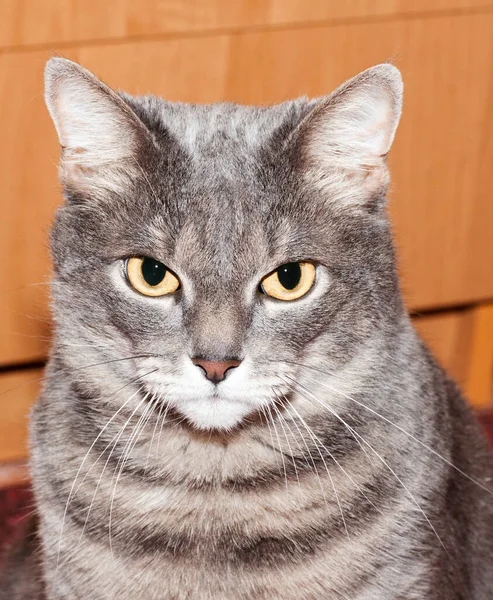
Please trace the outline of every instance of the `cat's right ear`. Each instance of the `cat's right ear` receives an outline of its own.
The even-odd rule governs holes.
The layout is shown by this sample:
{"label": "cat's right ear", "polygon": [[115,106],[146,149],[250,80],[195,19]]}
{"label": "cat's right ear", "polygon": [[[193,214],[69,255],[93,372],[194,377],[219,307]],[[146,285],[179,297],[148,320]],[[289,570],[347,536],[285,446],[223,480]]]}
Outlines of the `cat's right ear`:
{"label": "cat's right ear", "polygon": [[53,58],[47,62],[45,70],[45,100],[59,137],[61,148],[60,174],[62,182],[67,189],[78,195],[93,197],[104,195],[105,191],[120,193],[128,182],[128,178],[139,169],[138,157],[141,151],[153,145],[151,134],[126,103],[110,88],[81,66],[64,58]]}

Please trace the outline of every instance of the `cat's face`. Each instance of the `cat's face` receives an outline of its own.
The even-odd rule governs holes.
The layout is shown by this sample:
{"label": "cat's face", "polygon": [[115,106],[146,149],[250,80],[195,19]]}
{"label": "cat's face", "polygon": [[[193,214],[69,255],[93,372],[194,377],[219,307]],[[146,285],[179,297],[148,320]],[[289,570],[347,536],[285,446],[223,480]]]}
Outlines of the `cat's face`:
{"label": "cat's face", "polygon": [[331,373],[347,366],[392,317],[398,296],[392,247],[382,200],[387,180],[384,158],[390,147],[400,112],[400,79],[394,68],[386,64],[364,73],[324,101],[310,102],[303,100],[263,109],[224,105],[202,107],[170,104],[153,98],[120,98],[75,64],[56,58],[47,69],[47,101],[63,146],[62,177],[68,204],[58,212],[53,234],[55,270],[54,303],[57,341],[66,360],[73,366],[110,361],[123,384],[137,379],[149,401],[160,407],[165,404],[199,429],[231,429],[292,393],[303,371]]}

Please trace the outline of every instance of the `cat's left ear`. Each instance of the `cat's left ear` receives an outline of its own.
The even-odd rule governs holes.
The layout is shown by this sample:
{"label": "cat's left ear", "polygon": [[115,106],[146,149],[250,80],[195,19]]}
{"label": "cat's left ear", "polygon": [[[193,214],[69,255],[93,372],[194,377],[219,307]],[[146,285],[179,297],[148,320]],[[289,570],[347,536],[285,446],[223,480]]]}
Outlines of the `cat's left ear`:
{"label": "cat's left ear", "polygon": [[362,203],[386,187],[388,180],[386,159],[395,135],[402,109],[403,84],[399,70],[391,64],[381,64],[365,71],[346,82],[319,103],[297,128],[297,146],[307,179],[337,196],[348,196],[343,200],[349,203]]}
{"label": "cat's left ear", "polygon": [[77,195],[91,198],[104,196],[105,192],[121,192],[138,168],[140,155],[150,156],[153,145],[152,136],[137,116],[119,95],[88,71],[76,63],[62,58],[53,58],[47,63],[45,71],[45,100],[59,137],[61,148],[60,176],[65,188]]}

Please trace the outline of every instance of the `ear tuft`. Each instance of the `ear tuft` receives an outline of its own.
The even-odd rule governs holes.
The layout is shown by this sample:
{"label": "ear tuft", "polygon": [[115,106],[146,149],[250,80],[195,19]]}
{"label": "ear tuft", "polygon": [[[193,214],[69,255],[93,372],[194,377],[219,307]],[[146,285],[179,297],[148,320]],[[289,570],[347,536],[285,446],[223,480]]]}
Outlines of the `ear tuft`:
{"label": "ear tuft", "polygon": [[135,161],[139,146],[145,140],[152,140],[149,132],[129,107],[117,94],[88,71],[72,61],[61,58],[52,58],[47,64],[45,70],[45,100],[56,129],[62,149],[61,174],[64,185],[77,188],[81,192],[88,188],[104,185],[112,189],[118,188],[122,170]]}

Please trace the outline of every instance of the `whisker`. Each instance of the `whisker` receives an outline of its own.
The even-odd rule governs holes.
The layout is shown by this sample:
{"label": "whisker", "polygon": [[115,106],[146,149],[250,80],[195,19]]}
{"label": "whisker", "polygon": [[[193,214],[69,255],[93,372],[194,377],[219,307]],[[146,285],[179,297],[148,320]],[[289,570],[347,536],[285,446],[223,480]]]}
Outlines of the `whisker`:
{"label": "whisker", "polygon": [[[315,380],[313,381],[348,399],[365,409],[389,424],[430,452],[456,471],[489,494],[493,496],[493,490],[492,490],[466,473],[438,452],[415,436],[374,409],[368,406],[347,394],[321,381]],[[315,367],[301,363],[297,363],[292,361],[283,361],[288,363],[314,370],[329,377],[331,374]]]}
{"label": "whisker", "polygon": [[[297,445],[302,457],[304,461],[308,464],[308,461],[305,456],[305,452],[299,441],[297,436],[293,434],[293,438]],[[297,428],[298,433],[300,437],[304,440],[303,435],[302,437],[301,432],[295,421],[292,418],[290,419]],[[286,425],[289,429],[292,433],[292,431],[289,427],[288,420],[284,419]],[[278,400],[281,400],[281,397],[274,391],[275,395]],[[293,452],[291,458],[293,458],[294,457]],[[312,459],[312,464],[314,467],[314,463]],[[305,445],[305,449],[309,449]]]}
{"label": "whisker", "polygon": [[122,358],[112,359],[91,364],[87,365],[84,365],[73,370],[72,372],[75,372],[86,369],[107,364],[125,361],[140,358],[159,357],[160,355],[148,353],[144,354],[140,354]]}
{"label": "whisker", "polygon": [[[290,458],[295,464],[296,458],[292,451],[290,446],[290,454],[286,453],[281,449],[276,446],[273,436],[272,431],[270,424],[272,421],[272,417],[267,411],[265,407],[261,407],[261,411],[264,415],[269,432],[271,443],[270,444],[261,438],[257,436],[254,437],[260,444],[272,450],[276,455],[283,454],[286,458]],[[295,435],[293,437],[299,447],[304,459],[303,451]],[[279,467],[279,473],[282,474],[281,468],[279,463],[277,463]],[[286,425],[291,433],[292,434],[291,430],[286,421]],[[297,473],[298,484],[300,483],[299,478]]]}
{"label": "whisker", "polygon": [[[341,471],[358,490],[373,508],[383,516],[386,516],[380,508],[376,506],[372,500],[369,497],[363,488],[350,474],[340,463],[336,458],[324,444],[316,434],[312,432],[317,439],[321,446],[335,463]],[[368,458],[368,455],[366,451],[352,431],[350,431],[351,434],[365,454]],[[311,402],[309,398],[300,390],[299,393],[306,399]],[[321,404],[326,409],[325,404],[321,400],[317,399],[317,402]],[[295,385],[300,385],[293,379],[288,376]],[[292,408],[292,403],[287,399],[288,403]]]}
{"label": "whisker", "polygon": [[[84,524],[81,532],[79,538],[76,548],[77,551],[83,538],[84,532],[88,522],[89,518],[96,496],[98,490],[104,475],[105,471],[110,460],[113,452],[121,436],[133,417],[140,408],[145,402],[149,394],[148,392],[141,400],[120,430],[116,437],[109,455],[104,465],[100,475],[94,492],[91,501],[89,508],[87,512]],[[97,462],[100,457],[94,461]]]}
{"label": "whisker", "polygon": [[[149,460],[157,428],[157,427],[161,420],[161,416],[163,411],[163,403],[160,404],[159,410],[156,416],[156,420],[153,431],[149,448],[146,459],[144,470],[146,473],[147,469]],[[153,396],[158,399],[156,401],[156,407],[160,402],[160,398],[157,393]]]}
{"label": "whisker", "polygon": [[20,317],[24,317],[32,321],[35,321],[39,323],[47,324],[49,329],[51,328],[52,323],[52,319],[48,317],[44,317],[39,315],[34,315],[13,310],[12,313],[13,314]]}
{"label": "whisker", "polygon": [[[373,461],[369,455],[367,451],[356,436],[351,432],[350,432],[353,438],[356,442],[365,455],[371,465],[373,465]],[[296,385],[301,386],[295,379],[288,375],[286,375],[286,378],[290,381]],[[339,464],[335,458],[334,457],[334,460],[340,467],[344,472],[344,469]],[[317,399],[317,401],[323,404],[322,400]],[[286,383],[290,384],[289,383],[285,381],[285,383]],[[350,476],[346,473],[348,477]],[[353,481],[353,483],[357,484]]]}
{"label": "whisker", "polygon": [[[112,543],[112,514],[114,502],[116,494],[117,486],[129,457],[148,421],[154,409],[154,403],[158,395],[154,394],[151,400],[141,416],[140,417],[129,438],[124,449],[115,470],[117,473],[116,479],[114,484],[110,502],[108,531],[110,550],[111,555],[114,557]],[[119,464],[120,466],[118,471]]]}
{"label": "whisker", "polygon": [[[325,505],[328,506],[328,502],[319,472],[318,471],[316,464],[310,449],[306,441],[306,440],[301,431],[296,420],[291,417],[292,421],[296,428],[301,439],[302,439],[310,460],[312,464],[314,474],[316,475]],[[300,446],[300,450],[302,451]]]}
{"label": "whisker", "polygon": [[[448,552],[446,548],[432,523],[414,496],[402,480],[383,457],[353,428],[348,424],[330,407],[322,403],[325,408],[330,411],[333,415],[351,431],[360,438],[362,442],[370,448],[370,449],[392,474],[403,488],[404,489],[425,519],[436,536],[441,545],[448,555]],[[296,384],[304,390],[310,395],[321,403],[306,387],[299,383]]]}
{"label": "whisker", "polygon": [[280,439],[275,423],[274,419],[272,419],[272,424],[277,440],[279,449],[281,450],[280,455],[284,472],[286,489],[286,494],[289,495],[288,488],[288,480],[285,461],[284,456],[284,452],[282,452],[282,447]]}
{"label": "whisker", "polygon": [[[289,403],[290,407],[295,413],[299,419],[314,443],[323,463],[330,481],[333,490],[335,495],[338,506],[345,531],[348,538],[350,537],[340,501],[339,496],[336,489],[335,484],[329,470],[322,452],[321,453],[320,447],[316,441],[317,436],[312,432],[310,428],[290,401]],[[334,458],[330,452],[328,452],[329,456],[334,460]]]}
{"label": "whisker", "polygon": [[[168,404],[165,405],[161,396],[159,398],[161,403],[162,403],[163,408],[165,406],[164,414],[162,417],[160,426],[160,430],[158,438],[157,448],[156,452],[159,456],[159,451],[161,439],[161,436],[163,431],[163,427],[166,420],[166,418],[170,408],[170,405]],[[161,413],[160,412],[159,417],[160,418]]]}
{"label": "whisker", "polygon": [[[111,419],[100,432],[86,455],[83,462],[84,462],[88,455],[90,451],[101,435],[106,427],[110,424],[111,420],[116,417],[119,412],[140,392],[144,389],[142,385],[118,410]],[[75,490],[74,495],[75,495],[80,487],[84,482],[86,478],[89,474],[99,459],[104,455],[108,448],[112,445],[114,436],[110,442],[109,442],[89,469],[84,476],[77,489]],[[130,384],[130,382],[115,392],[115,394],[122,389]],[[146,374],[154,373],[157,369],[153,370]],[[140,379],[144,376],[140,376],[140,377],[136,379]],[[80,468],[81,470],[83,463]]]}
{"label": "whisker", "polygon": [[[102,365],[139,358],[162,357],[158,354],[141,354],[123,358],[112,359],[75,368],[70,372],[77,372],[86,369]],[[20,384],[7,389],[0,393],[0,397],[8,393],[32,383],[36,383],[44,380],[44,374],[42,376],[26,381]]]}
{"label": "whisker", "polygon": [[[270,448],[273,449],[276,454],[277,454],[283,451],[282,450],[276,447],[272,431],[270,424],[272,418],[268,413],[265,407],[261,406],[261,411],[264,416],[265,417],[268,428],[272,446],[271,444]],[[278,461],[275,461],[278,463],[280,476],[281,474],[281,470],[280,465]],[[263,443],[265,443],[257,438],[255,438]]]}
{"label": "whisker", "polygon": [[[85,463],[91,451],[103,433],[120,412],[133,398],[136,394],[140,392],[142,388],[139,388],[113,415],[106,423],[92,443],[81,463],[75,477],[70,490],[64,512],[62,519],[62,522],[59,539],[57,555],[57,560],[56,573],[58,570],[60,556],[61,542],[63,534],[63,529],[65,520],[69,505],[74,493],[74,489],[78,478]],[[155,369],[132,380],[117,390],[110,398],[112,397],[129,385],[156,371],[158,369]],[[103,455],[101,454],[96,460],[93,466],[99,459]],[[80,485],[81,485],[88,473],[87,473]],[[76,493],[79,488],[77,488]]]}
{"label": "whisker", "polygon": [[98,344],[94,343],[82,344],[77,344],[66,342],[57,341],[56,345],[65,347],[88,348],[94,348],[108,350],[113,350],[116,348],[109,344]]}
{"label": "whisker", "polygon": [[284,424],[285,423],[288,430],[292,433],[286,421],[283,417],[278,407],[273,403],[272,405],[279,419],[289,451],[290,456],[291,456],[294,469],[299,489],[301,490],[301,487],[298,470],[295,457],[293,453],[292,449]]}
{"label": "whisker", "polygon": [[0,397],[8,393],[16,390],[30,384],[39,382],[44,380],[44,375],[42,375],[42,376],[25,381],[22,383],[7,389],[1,393],[0,392]]}

